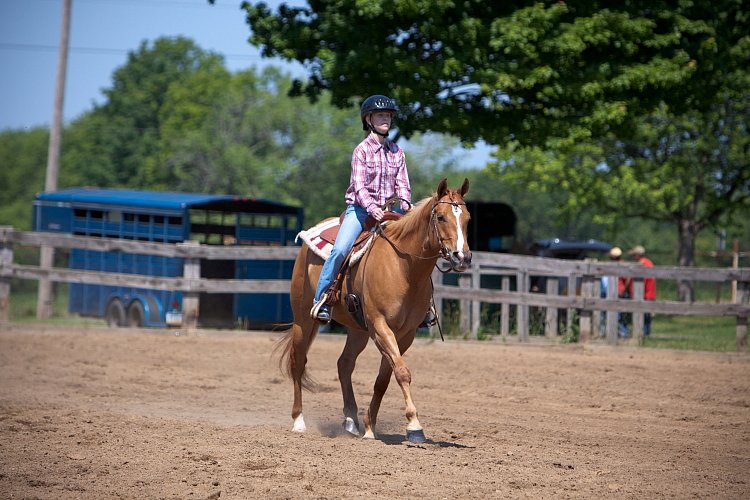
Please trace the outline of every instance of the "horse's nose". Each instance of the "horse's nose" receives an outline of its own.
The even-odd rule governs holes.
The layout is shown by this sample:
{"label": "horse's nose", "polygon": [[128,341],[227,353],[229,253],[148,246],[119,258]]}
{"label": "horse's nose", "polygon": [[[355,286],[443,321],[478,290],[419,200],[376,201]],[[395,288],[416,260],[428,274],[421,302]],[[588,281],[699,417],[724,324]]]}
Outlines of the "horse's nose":
{"label": "horse's nose", "polygon": [[471,252],[467,252],[465,253],[460,251],[456,251],[452,253],[453,261],[458,264],[467,265],[471,264]]}

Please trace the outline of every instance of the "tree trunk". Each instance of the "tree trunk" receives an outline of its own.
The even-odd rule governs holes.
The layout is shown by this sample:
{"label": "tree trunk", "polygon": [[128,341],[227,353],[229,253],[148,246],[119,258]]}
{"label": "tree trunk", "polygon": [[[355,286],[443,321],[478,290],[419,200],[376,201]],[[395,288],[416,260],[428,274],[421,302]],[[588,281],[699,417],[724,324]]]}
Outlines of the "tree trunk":
{"label": "tree trunk", "polygon": [[[683,218],[678,221],[678,265],[682,267],[691,267],[694,265],[695,248],[695,241],[698,229],[695,219],[689,218]],[[694,302],[694,295],[693,282],[689,280],[679,280],[677,290],[678,300],[686,302]]]}

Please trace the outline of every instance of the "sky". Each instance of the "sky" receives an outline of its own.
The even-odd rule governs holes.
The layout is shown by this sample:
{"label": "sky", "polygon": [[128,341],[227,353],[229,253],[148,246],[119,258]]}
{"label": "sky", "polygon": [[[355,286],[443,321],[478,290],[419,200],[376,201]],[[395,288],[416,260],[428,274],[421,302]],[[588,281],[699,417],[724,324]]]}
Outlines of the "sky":
{"label": "sky", "polygon": [[[162,36],[183,36],[193,40],[203,49],[224,55],[226,68],[233,72],[253,67],[278,66],[295,76],[304,77],[302,65],[277,59],[261,58],[259,50],[248,43],[250,29],[240,8],[241,0],[216,0],[213,6],[206,0],[72,0],[69,48],[63,112],[63,119],[66,124],[104,101],[102,89],[111,87],[113,72],[126,63],[128,52],[136,51],[143,41],[151,42]],[[63,5],[63,0],[0,0],[0,131],[50,125],[52,120]],[[463,157],[464,167],[482,166],[486,157],[488,148],[480,146]],[[264,0],[274,11],[282,0]],[[304,0],[286,0],[287,5],[307,5]]]}

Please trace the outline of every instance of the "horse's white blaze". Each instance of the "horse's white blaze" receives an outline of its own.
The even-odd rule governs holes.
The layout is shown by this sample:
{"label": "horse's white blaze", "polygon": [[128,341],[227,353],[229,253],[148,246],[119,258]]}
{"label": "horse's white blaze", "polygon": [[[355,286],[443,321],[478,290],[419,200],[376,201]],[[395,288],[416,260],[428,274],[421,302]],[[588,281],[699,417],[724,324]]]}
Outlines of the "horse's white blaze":
{"label": "horse's white blaze", "polygon": [[462,250],[464,246],[465,241],[463,232],[461,226],[460,221],[460,217],[462,213],[462,208],[458,205],[452,205],[452,211],[456,219],[457,231],[457,235],[456,250],[459,254],[460,258],[464,256]]}
{"label": "horse's white blaze", "polygon": [[303,416],[301,413],[295,418],[292,430],[293,432],[297,432],[302,433],[306,432],[306,427]]}

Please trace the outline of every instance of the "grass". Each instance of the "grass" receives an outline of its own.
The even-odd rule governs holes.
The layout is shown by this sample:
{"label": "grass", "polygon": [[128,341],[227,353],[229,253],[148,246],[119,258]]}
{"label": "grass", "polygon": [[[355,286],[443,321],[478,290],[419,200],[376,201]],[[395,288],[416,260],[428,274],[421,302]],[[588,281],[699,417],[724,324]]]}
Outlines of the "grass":
{"label": "grass", "polygon": [[[677,316],[655,315],[652,321],[652,334],[644,339],[643,347],[706,351],[731,352],[736,351],[736,319],[732,317],[700,316]],[[470,339],[470,334],[460,331],[458,302],[445,300],[442,318],[443,330],[447,337]],[[479,340],[490,339],[497,335],[500,320],[498,311],[485,309],[483,303],[480,318]],[[540,336],[544,334],[542,309],[532,308],[529,315],[529,329],[532,336]],[[571,332],[563,332],[560,338],[563,343],[577,342],[578,334],[578,318],[575,314]],[[511,307],[510,327],[512,336],[516,334],[515,308]]]}
{"label": "grass", "polygon": [[46,320],[36,320],[37,289],[26,286],[14,288],[12,283],[10,298],[9,320],[21,324],[48,324],[78,326],[90,325],[105,326],[106,322],[102,319],[86,318],[70,314],[67,309],[68,301],[68,285],[58,283],[54,296],[52,317]]}
{"label": "grass", "polygon": [[709,351],[731,352],[736,350],[736,319],[732,317],[678,316],[668,316],[656,315],[652,321],[652,331],[650,336],[644,339],[643,347],[664,348]]}

